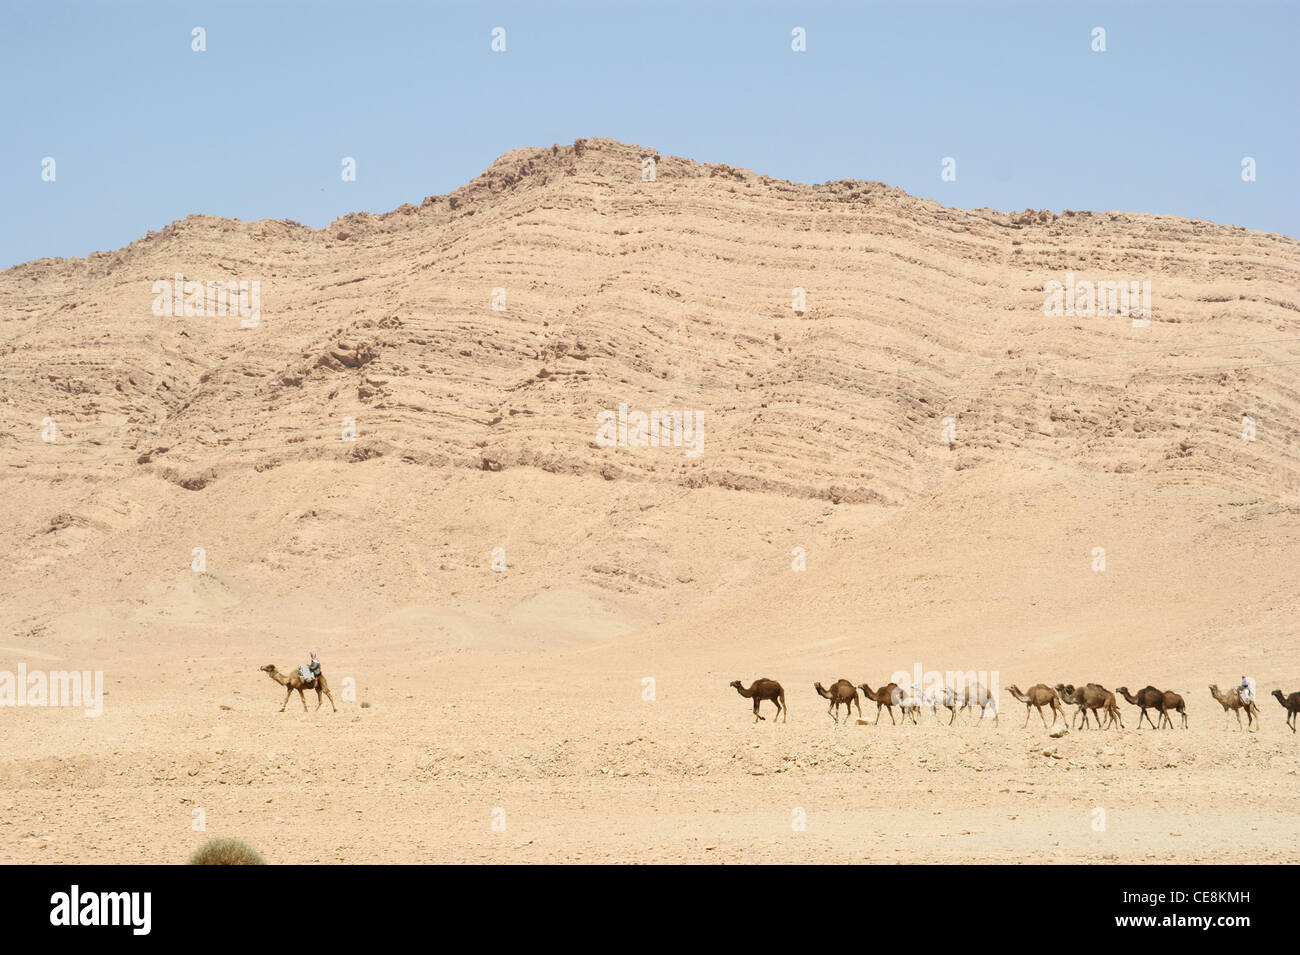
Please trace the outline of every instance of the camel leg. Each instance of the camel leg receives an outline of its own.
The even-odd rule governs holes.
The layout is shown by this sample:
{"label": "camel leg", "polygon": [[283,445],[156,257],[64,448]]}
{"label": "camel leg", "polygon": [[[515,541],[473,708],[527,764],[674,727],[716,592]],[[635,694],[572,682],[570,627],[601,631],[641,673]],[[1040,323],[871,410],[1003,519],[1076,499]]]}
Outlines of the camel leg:
{"label": "camel leg", "polygon": [[289,698],[290,698],[293,691],[291,686],[287,690],[286,697],[280,712],[284,712]]}
{"label": "camel leg", "polygon": [[765,718],[759,714],[759,709],[760,701],[755,697],[753,705],[753,712],[755,717],[755,721],[764,720]]}
{"label": "camel leg", "polygon": [[304,708],[304,713],[308,712],[308,708],[305,699],[305,695],[303,692],[302,688],[298,688],[299,695]]}
{"label": "camel leg", "polygon": [[957,714],[957,710],[953,707],[949,707],[950,711],[950,720],[948,725],[951,726],[955,719]]}
{"label": "camel leg", "polygon": [[[1038,712],[1045,728],[1048,728],[1048,725],[1045,719],[1045,715],[1042,713],[1041,706],[1037,707]],[[1053,723],[1054,725],[1055,719],[1055,710]]]}
{"label": "camel leg", "polygon": [[1232,711],[1236,717],[1240,728],[1242,728],[1240,716],[1240,710],[1234,708]]}

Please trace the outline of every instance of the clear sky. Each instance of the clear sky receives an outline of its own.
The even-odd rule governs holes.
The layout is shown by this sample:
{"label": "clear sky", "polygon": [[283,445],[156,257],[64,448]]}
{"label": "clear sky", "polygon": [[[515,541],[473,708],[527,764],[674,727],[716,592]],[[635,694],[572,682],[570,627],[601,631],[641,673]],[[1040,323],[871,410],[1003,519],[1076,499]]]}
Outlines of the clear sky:
{"label": "clear sky", "polygon": [[[868,178],[958,207],[1126,210],[1174,214],[1300,236],[1300,2],[1125,0],[1119,3],[973,0],[969,2],[647,2],[394,3],[381,0],[86,2],[0,0],[0,63],[4,131],[0,148],[0,268],[35,258],[115,249],[192,212],[248,219],[290,218],[318,228],[351,211],[380,212],[461,186],[508,149],[602,136],[802,182]],[[339,178],[344,156],[357,159],[357,181]],[[956,182],[940,181],[943,157],[956,159]],[[806,29],[807,52],[791,51],[793,28]],[[492,52],[492,29],[506,28],[506,52]],[[1258,180],[1243,183],[1240,164],[1255,158]],[[206,52],[192,51],[193,27],[206,30]],[[1092,51],[1094,26],[1106,30],[1106,52]],[[42,181],[43,158],[55,158],[55,181]]]}

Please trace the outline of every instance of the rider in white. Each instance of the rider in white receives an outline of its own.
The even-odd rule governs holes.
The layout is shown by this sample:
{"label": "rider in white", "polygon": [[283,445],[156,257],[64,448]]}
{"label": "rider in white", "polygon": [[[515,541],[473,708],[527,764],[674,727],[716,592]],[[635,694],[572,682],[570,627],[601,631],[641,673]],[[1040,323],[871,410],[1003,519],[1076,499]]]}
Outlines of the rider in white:
{"label": "rider in white", "polygon": [[1243,703],[1250,704],[1255,698],[1255,682],[1254,678],[1243,675],[1239,695],[1241,696]]}

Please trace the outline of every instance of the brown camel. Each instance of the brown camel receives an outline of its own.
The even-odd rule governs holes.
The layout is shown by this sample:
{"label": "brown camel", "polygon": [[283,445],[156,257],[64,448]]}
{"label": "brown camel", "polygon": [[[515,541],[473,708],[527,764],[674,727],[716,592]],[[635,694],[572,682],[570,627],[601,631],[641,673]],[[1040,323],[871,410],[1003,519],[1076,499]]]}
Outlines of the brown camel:
{"label": "brown camel", "polygon": [[[905,723],[911,711],[904,704],[905,695],[899,686],[892,682],[874,691],[866,683],[858,685],[870,701],[877,703],[877,713],[876,720],[874,725],[878,725],[882,707],[888,709],[891,717],[891,724],[897,725],[894,720],[893,707],[900,706]],[[911,718],[915,721],[915,715]]]}
{"label": "brown camel", "polygon": [[1153,729],[1159,729],[1147,712],[1148,709],[1154,709],[1161,714],[1163,721],[1164,701],[1164,693],[1149,685],[1138,691],[1136,697],[1130,693],[1126,687],[1119,687],[1116,692],[1125,698],[1127,702],[1140,708],[1138,727],[1140,729],[1142,718],[1146,719]]}
{"label": "brown camel", "polygon": [[861,716],[860,702],[857,689],[851,682],[841,678],[827,690],[819,682],[815,683],[816,692],[822,697],[832,701],[828,711],[838,724],[838,708],[842,703],[846,708],[846,717],[845,726],[848,722],[848,717],[852,715],[852,708],[855,704],[858,708],[858,715]]}
{"label": "brown camel", "polygon": [[1226,694],[1221,693],[1216,685],[1210,685],[1209,689],[1213,698],[1223,706],[1225,714],[1230,710],[1235,714],[1241,728],[1240,710],[1245,709],[1247,714],[1246,730],[1250,728],[1253,719],[1256,729],[1260,728],[1258,724],[1259,711],[1254,699],[1247,704],[1240,697],[1239,688],[1234,688]]}
{"label": "brown camel", "polygon": [[1071,729],[1075,729],[1075,722],[1082,716],[1081,727],[1088,728],[1088,715],[1085,709],[1085,695],[1082,688],[1077,688],[1071,684],[1058,684],[1054,686],[1062,703],[1077,706],[1074,716],[1071,719]]}
{"label": "brown camel", "polygon": [[747,690],[739,680],[734,681],[729,685],[736,689],[742,697],[753,700],[753,710],[755,721],[766,720],[759,712],[760,702],[770,700],[776,706],[777,712],[774,718],[774,722],[785,714],[783,722],[788,722],[788,710],[786,709],[784,691],[781,685],[777,682],[767,678],[759,678]]}
{"label": "brown camel", "polygon": [[1028,693],[1022,693],[1015,684],[1008,688],[1008,692],[1021,702],[1026,703],[1026,720],[1024,726],[1027,726],[1030,715],[1030,707],[1037,709],[1045,727],[1049,727],[1041,710],[1045,706],[1049,707],[1055,714],[1051,725],[1055,725],[1058,713],[1063,722],[1069,722],[1062,707],[1056,690],[1044,684],[1040,683],[1030,687]]}
{"label": "brown camel", "polygon": [[1161,726],[1167,723],[1173,729],[1173,723],[1168,714],[1172,711],[1181,714],[1182,728],[1188,729],[1188,719],[1184,700],[1182,696],[1173,691],[1164,691],[1163,697]]}
{"label": "brown camel", "polygon": [[304,680],[296,667],[292,670],[288,676],[280,673],[272,663],[259,669],[268,674],[274,681],[283,686],[287,687],[286,697],[280,712],[284,712],[287,703],[294,690],[298,691],[306,713],[307,709],[304,693],[304,689],[315,689],[318,697],[317,711],[323,703],[322,694],[330,700],[333,711],[338,711],[323,673],[314,680]]}
{"label": "brown camel", "polygon": [[[1077,709],[1071,721],[1072,729],[1075,720],[1081,718],[1081,726],[1085,728],[1089,726],[1088,716],[1090,710],[1096,720],[1098,729],[1113,728],[1118,721],[1119,729],[1124,727],[1114,694],[1099,684],[1090,683],[1077,688],[1072,685],[1057,684],[1056,688],[1063,702],[1076,705]],[[1102,712],[1108,717],[1106,724],[1102,724]]]}
{"label": "brown camel", "polygon": [[938,720],[937,709],[941,705],[950,710],[949,726],[953,725],[959,709],[956,694],[952,687],[944,685],[941,689],[927,691],[921,697],[931,708],[932,718]]}
{"label": "brown camel", "polygon": [[1297,713],[1300,713],[1300,691],[1294,692],[1284,697],[1282,690],[1275,689],[1272,694],[1287,711],[1287,724],[1295,734],[1296,730],[1296,725]]}
{"label": "brown camel", "polygon": [[994,725],[999,725],[999,713],[996,699],[985,686],[976,685],[962,694],[963,700],[959,712],[972,707],[972,705],[979,706],[981,711],[978,719],[982,726],[986,708],[992,708],[994,713]]}

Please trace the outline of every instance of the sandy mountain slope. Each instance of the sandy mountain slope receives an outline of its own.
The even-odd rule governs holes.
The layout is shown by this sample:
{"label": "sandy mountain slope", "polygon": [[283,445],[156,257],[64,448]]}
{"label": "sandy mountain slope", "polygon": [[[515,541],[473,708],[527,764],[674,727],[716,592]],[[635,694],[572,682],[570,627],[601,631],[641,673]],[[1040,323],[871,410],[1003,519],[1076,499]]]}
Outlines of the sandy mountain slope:
{"label": "sandy mountain slope", "polygon": [[[990,859],[1213,859],[1231,842],[1260,860],[1297,861],[1297,744],[1270,698],[1260,734],[1240,734],[1206,690],[1254,673],[1263,691],[1300,689],[1295,572],[1300,563],[1300,242],[1166,215],[951,210],[876,183],[791,184],[726,166],[656,156],[654,181],[643,181],[643,148],[593,140],[508,153],[463,189],[382,215],[350,215],[325,229],[194,216],[90,260],[42,260],[0,272],[1,668],[103,670],[104,715],[54,708],[0,708],[0,789],[6,861],[178,861],[207,834],[241,834],[277,861],[741,861],[756,847],[777,861]],[[1001,685],[999,724],[834,726],[812,681],[880,682],[912,669],[990,673]],[[1173,688],[1187,698],[1191,729],[1136,733],[1137,710],[1121,702],[1128,730],[1051,739],[1004,689],[1042,681]],[[1152,283],[1149,325],[1122,315],[1044,315],[1044,288],[1065,278]],[[261,306],[255,328],[230,315],[156,316],[154,282],[258,281]],[[702,446],[603,447],[597,415],[620,407],[700,414]],[[318,649],[340,708],[305,714],[256,668],[300,663]],[[791,723],[757,723],[728,682],[765,675],[786,685]],[[319,832],[313,845],[284,842],[293,829]]]}

